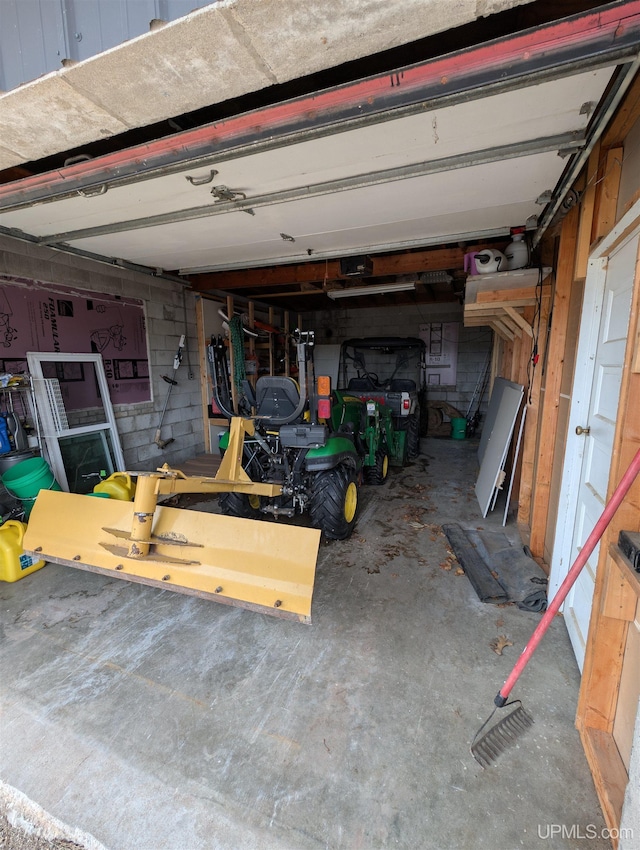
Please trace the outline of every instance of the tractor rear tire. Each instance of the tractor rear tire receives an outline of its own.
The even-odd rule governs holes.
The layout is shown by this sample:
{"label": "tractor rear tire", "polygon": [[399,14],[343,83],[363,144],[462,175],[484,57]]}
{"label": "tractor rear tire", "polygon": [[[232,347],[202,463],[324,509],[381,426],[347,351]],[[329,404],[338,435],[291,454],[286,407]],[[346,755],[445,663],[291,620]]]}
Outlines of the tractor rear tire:
{"label": "tractor rear tire", "polygon": [[312,525],[322,531],[327,538],[341,540],[349,537],[355,524],[358,496],[356,477],[355,471],[347,466],[341,465],[331,469],[320,472],[313,478],[310,511]]}
{"label": "tractor rear tire", "polygon": [[406,438],[407,446],[407,455],[410,460],[418,457],[420,453],[420,412],[416,410],[416,413],[412,414],[409,418]]}
{"label": "tractor rear tire", "polygon": [[373,466],[364,467],[364,479],[366,484],[373,485],[382,485],[386,479],[388,474],[389,458],[386,449],[382,448],[376,452],[375,461]]}

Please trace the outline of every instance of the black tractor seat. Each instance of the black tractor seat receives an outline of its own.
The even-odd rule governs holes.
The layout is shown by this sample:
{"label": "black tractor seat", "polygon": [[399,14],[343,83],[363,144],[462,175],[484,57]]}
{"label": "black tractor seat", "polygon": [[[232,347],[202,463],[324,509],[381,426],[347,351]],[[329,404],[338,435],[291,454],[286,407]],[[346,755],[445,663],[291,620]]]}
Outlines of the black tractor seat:
{"label": "black tractor seat", "polygon": [[395,379],[390,382],[389,390],[393,392],[416,392],[417,390],[416,382],[409,379]]}
{"label": "black tractor seat", "polygon": [[298,386],[292,378],[283,376],[261,376],[257,381],[255,390],[256,404],[256,417],[267,419],[283,419],[293,414],[300,403],[300,396]]}
{"label": "black tractor seat", "polygon": [[360,378],[352,378],[349,380],[347,389],[355,391],[375,391],[377,388],[373,380],[367,377],[362,377]]}

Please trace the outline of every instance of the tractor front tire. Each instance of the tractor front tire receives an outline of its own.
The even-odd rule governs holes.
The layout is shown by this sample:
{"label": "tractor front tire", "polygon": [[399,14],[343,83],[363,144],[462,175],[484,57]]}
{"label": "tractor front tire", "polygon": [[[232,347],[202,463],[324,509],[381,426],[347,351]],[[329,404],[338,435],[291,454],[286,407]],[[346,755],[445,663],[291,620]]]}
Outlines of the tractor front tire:
{"label": "tractor front tire", "polygon": [[218,499],[220,510],[223,515],[244,518],[256,518],[260,517],[260,497],[254,495],[250,496],[244,493],[232,492],[228,492],[219,494]]}
{"label": "tractor front tire", "polygon": [[349,537],[355,524],[358,496],[358,492],[355,471],[347,466],[341,465],[332,469],[319,472],[313,479],[310,512],[312,525],[322,531],[327,538],[341,540]]}
{"label": "tractor front tire", "polygon": [[[226,516],[233,516],[241,518],[257,518],[261,517],[260,509],[261,503],[260,497],[254,494],[250,495],[248,494],[230,491],[231,492],[220,493],[218,497],[218,503],[222,514]],[[248,459],[246,449],[244,454],[245,460],[244,469],[252,480],[257,481],[261,480],[260,474],[261,470],[259,465],[255,459]],[[221,459],[224,458],[225,451],[220,451]]]}
{"label": "tractor front tire", "polygon": [[388,474],[389,458],[386,449],[380,448],[376,453],[375,458],[375,462],[373,466],[364,467],[364,477],[365,483],[372,485],[382,485],[386,479]]}

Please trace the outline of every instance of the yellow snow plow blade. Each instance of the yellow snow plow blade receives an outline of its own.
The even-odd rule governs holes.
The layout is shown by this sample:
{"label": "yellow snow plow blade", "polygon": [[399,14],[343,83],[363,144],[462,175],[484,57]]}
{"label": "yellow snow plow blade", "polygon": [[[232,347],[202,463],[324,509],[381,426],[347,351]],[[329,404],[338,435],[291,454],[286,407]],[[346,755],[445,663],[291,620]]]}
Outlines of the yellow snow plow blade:
{"label": "yellow snow plow blade", "polygon": [[132,528],[136,525],[135,503],[53,491],[42,490],[36,499],[24,540],[24,550],[36,552],[44,560],[197,596],[303,622],[310,622],[311,602],[320,534],[318,530],[272,522],[237,518],[189,510],[157,506],[149,521],[153,523],[146,554],[131,555]]}

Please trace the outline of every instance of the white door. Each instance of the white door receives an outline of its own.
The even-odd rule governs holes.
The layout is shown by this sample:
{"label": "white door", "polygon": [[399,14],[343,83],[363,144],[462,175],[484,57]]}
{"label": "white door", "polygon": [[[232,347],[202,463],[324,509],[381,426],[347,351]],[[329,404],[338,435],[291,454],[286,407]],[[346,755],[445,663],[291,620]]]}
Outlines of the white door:
{"label": "white door", "polygon": [[[589,262],[572,400],[563,489],[566,514],[563,518],[563,495],[561,499],[549,594],[554,594],[596,523],[605,506],[630,313],[630,307],[640,234],[637,227],[610,251],[601,250]],[[565,621],[580,670],[583,665],[594,587],[599,548],[596,547],[568,596],[564,606]]]}

